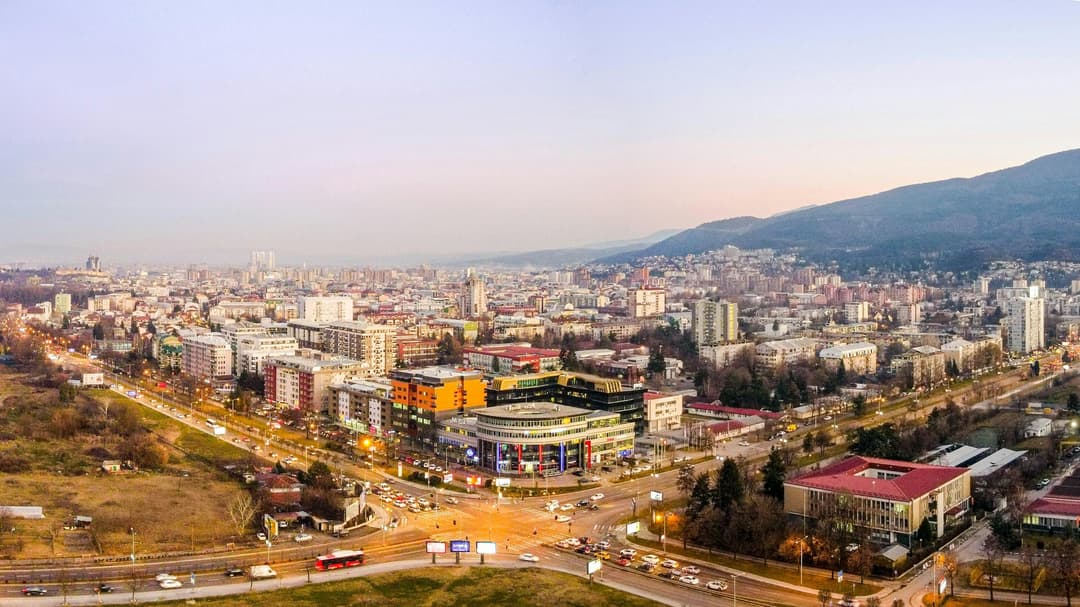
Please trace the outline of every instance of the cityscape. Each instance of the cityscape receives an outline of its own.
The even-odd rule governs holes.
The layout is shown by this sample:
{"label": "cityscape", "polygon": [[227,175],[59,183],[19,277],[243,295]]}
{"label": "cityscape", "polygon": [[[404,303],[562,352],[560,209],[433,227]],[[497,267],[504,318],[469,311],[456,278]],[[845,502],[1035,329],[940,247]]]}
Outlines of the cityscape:
{"label": "cityscape", "polygon": [[[17,60],[6,74],[0,183],[0,304],[0,605],[502,605],[824,607],[1069,605],[1080,590],[1080,153],[1075,147],[1080,92],[1050,51],[1075,52],[1079,3],[1046,1],[1025,8],[990,2],[975,7],[745,6],[730,3],[464,4],[188,5],[9,3],[0,8],[0,44]],[[908,31],[912,19],[936,11],[937,23]]]}

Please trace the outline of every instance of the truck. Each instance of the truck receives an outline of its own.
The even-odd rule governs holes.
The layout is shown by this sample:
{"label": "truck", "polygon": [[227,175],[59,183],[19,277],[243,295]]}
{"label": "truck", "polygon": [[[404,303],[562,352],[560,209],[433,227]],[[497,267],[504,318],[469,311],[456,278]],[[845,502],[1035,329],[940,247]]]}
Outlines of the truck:
{"label": "truck", "polygon": [[269,565],[252,565],[250,571],[250,576],[252,580],[268,579],[276,577],[276,571],[272,569]]}
{"label": "truck", "polygon": [[226,434],[226,427],[218,425],[217,426],[213,426],[212,431],[214,435],[222,436]]}

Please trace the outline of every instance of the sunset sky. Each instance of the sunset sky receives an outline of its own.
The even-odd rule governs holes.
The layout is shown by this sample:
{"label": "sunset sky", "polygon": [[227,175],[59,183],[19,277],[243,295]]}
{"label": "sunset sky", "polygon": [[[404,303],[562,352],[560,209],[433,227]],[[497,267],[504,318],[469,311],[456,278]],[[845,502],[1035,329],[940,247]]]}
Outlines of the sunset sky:
{"label": "sunset sky", "polygon": [[0,259],[77,263],[92,251],[106,260],[245,262],[247,248],[276,249],[282,262],[376,261],[404,253],[424,255],[551,248],[635,237],[737,215],[766,215],[919,182],[979,174],[1080,145],[1080,2],[1069,0],[994,1],[486,2],[158,2],[5,0],[0,8]]}

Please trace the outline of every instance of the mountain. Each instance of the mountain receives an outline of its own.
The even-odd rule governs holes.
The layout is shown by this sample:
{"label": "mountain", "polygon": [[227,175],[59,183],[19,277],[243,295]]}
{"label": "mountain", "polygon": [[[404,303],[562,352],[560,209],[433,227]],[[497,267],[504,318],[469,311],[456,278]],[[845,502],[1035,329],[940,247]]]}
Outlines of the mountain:
{"label": "mountain", "polygon": [[639,250],[607,257],[600,262],[625,262],[649,256],[679,256],[719,249],[728,244],[746,249],[763,248],[798,250],[803,257],[820,262],[835,261],[856,266],[896,266],[933,258],[939,266],[967,270],[992,259],[1018,258],[1028,260],[1050,259],[1080,261],[1080,148],[1041,157],[1022,165],[969,178],[959,178],[902,187],[872,195],[799,209],[765,218],[741,217],[706,223]]}
{"label": "mountain", "polygon": [[459,265],[521,267],[525,266],[544,267],[556,267],[586,263],[596,259],[636,251],[683,232],[677,228],[655,232],[642,238],[594,243],[572,248],[549,249],[516,253],[509,253],[477,257],[456,262]]}

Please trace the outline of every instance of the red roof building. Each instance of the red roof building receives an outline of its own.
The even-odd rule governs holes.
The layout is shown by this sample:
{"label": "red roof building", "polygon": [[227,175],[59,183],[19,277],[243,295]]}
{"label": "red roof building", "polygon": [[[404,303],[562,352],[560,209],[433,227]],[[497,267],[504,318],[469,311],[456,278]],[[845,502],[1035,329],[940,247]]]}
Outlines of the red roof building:
{"label": "red roof building", "polygon": [[940,538],[946,527],[957,522],[966,515],[971,498],[971,479],[969,469],[930,465],[858,456],[852,456],[820,469],[797,476],[785,482],[785,509],[789,515],[811,519],[826,517],[850,518],[852,523],[873,541],[884,544],[899,543],[911,547],[912,537],[926,518]]}

